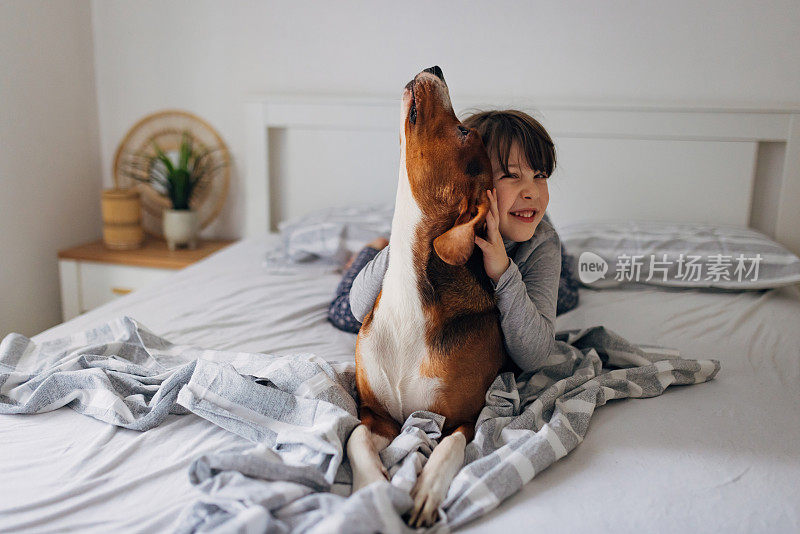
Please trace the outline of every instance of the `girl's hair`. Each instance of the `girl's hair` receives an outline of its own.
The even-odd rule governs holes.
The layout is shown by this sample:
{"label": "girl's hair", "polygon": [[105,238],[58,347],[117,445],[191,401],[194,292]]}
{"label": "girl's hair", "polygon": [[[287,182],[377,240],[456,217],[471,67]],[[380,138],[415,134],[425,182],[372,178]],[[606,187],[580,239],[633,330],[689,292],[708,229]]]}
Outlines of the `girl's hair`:
{"label": "girl's hair", "polygon": [[508,173],[508,161],[511,148],[514,142],[518,143],[530,166],[535,171],[540,171],[550,177],[556,166],[556,157],[554,144],[548,133],[540,123],[528,114],[517,110],[493,111],[480,111],[466,117],[462,122],[467,128],[474,129],[480,135],[489,154],[497,157],[504,173]]}

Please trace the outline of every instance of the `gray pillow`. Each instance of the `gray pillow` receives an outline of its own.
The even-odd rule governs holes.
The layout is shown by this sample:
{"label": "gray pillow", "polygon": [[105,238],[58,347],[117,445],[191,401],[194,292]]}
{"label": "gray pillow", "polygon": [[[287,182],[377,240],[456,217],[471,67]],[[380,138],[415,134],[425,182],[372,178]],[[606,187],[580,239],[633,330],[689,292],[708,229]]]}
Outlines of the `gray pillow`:
{"label": "gray pillow", "polygon": [[574,224],[562,227],[560,231],[561,240],[575,257],[574,270],[583,285],[596,288],[617,287],[632,284],[645,284],[662,286],[740,290],[753,290],[773,288],[800,283],[800,258],[766,236],[752,229],[710,224],[646,222],[627,221]]}
{"label": "gray pillow", "polygon": [[281,250],[272,253],[273,260],[280,256],[292,263],[325,260],[330,263],[344,264],[353,252],[357,252],[367,243],[378,237],[388,237],[390,232],[394,205],[384,205],[337,207],[316,211],[303,216],[279,223],[279,229],[282,245]]}

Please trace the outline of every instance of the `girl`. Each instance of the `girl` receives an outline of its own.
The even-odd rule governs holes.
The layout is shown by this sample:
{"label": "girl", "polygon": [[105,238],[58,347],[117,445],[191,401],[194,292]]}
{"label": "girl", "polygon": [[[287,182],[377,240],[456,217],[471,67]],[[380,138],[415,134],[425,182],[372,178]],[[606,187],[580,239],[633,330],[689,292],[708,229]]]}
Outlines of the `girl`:
{"label": "girl", "polygon": [[[542,365],[551,352],[554,342],[554,325],[557,308],[559,313],[574,308],[577,303],[577,284],[572,277],[569,266],[562,263],[562,250],[558,236],[545,214],[549,202],[548,179],[556,167],[554,143],[539,122],[520,110],[478,112],[464,120],[463,125],[474,130],[481,136],[491,159],[494,188],[487,192],[490,202],[490,211],[486,217],[487,233],[486,240],[476,236],[475,243],[482,249],[485,269],[494,286],[505,345],[509,356],[524,371],[534,371]],[[367,245],[352,262],[337,290],[337,296],[329,308],[329,320],[341,329],[357,332],[361,322],[372,307],[379,292],[388,264],[389,251],[387,239],[381,238]]]}

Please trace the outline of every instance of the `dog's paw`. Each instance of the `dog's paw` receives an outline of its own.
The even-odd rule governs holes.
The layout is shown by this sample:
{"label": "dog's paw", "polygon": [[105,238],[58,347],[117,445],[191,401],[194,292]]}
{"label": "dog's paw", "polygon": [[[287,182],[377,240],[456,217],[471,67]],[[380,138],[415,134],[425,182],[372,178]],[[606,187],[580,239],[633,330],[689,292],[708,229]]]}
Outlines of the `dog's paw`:
{"label": "dog's paw", "polygon": [[376,461],[369,463],[365,466],[358,464],[355,465],[353,471],[353,478],[352,493],[353,493],[373,483],[381,481],[390,481],[390,477],[386,468],[376,459]]}
{"label": "dog's paw", "polygon": [[388,481],[390,480],[388,472],[382,465],[380,468],[375,467],[366,471],[356,470],[353,473],[353,477],[352,494],[363,488],[373,483],[380,481]]}
{"label": "dog's paw", "polygon": [[411,496],[414,502],[409,519],[408,524],[415,528],[432,526],[439,518],[438,509],[444,499],[447,488],[439,477],[425,476],[431,474],[423,472],[420,476],[411,493]]}

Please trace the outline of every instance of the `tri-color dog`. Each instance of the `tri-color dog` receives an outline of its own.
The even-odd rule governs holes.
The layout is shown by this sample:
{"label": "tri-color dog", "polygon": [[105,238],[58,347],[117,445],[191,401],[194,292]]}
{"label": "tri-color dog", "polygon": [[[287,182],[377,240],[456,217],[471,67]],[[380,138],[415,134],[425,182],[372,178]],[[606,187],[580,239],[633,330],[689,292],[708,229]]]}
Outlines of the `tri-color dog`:
{"label": "tri-color dog", "polygon": [[382,288],[371,312],[366,315],[356,343],[356,379],[361,423],[348,439],[347,452],[353,471],[354,491],[388,476],[377,454],[398,435],[403,422],[413,411],[428,410],[445,416],[443,437],[425,465],[411,494],[415,502],[408,522],[414,526],[429,526],[436,521],[440,506],[456,473],[463,466],[465,445],[473,438],[475,423],[485,401],[485,393],[506,361],[493,287],[484,271],[481,251],[473,245],[476,231],[482,228],[490,205],[486,192],[492,185],[490,161],[479,135],[463,126],[455,115],[440,67],[423,70],[405,87],[402,98],[401,158],[394,218],[392,224],[389,261]]}

